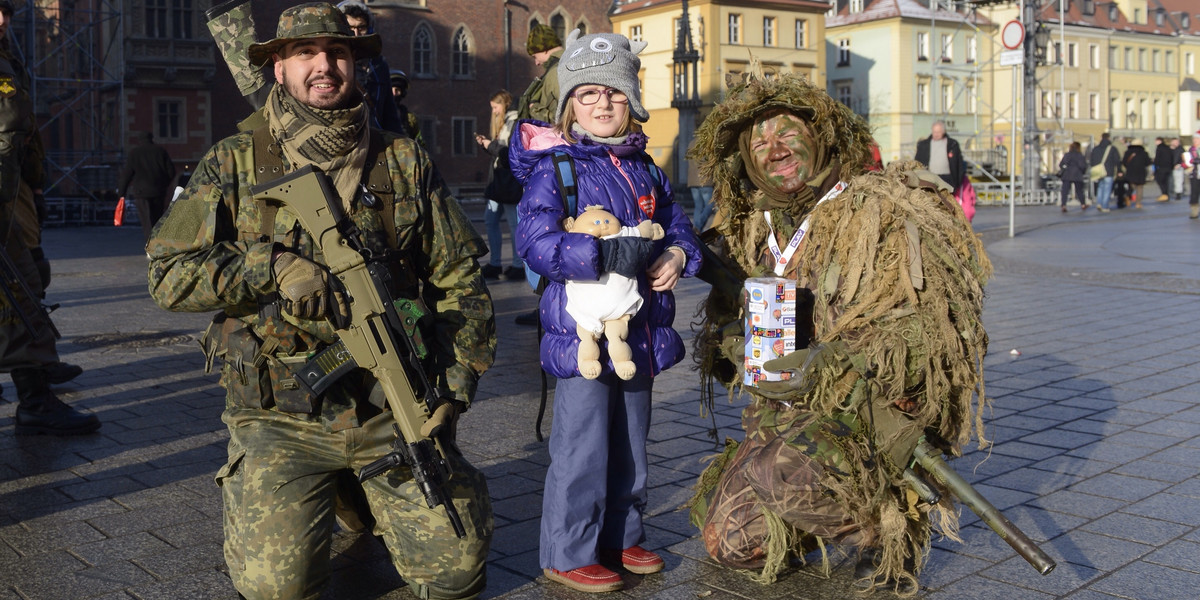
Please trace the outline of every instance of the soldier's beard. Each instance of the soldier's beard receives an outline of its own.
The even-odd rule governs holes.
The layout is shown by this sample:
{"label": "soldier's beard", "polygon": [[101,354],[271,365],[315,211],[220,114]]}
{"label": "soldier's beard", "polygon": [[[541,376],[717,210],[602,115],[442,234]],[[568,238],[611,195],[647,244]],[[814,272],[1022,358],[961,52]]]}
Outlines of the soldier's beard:
{"label": "soldier's beard", "polygon": [[[300,82],[293,82],[284,70],[281,83],[290,95],[297,100],[314,108],[326,110],[337,110],[350,108],[357,104],[360,98],[354,86],[347,86],[342,79],[332,75],[327,75]],[[313,81],[323,81],[329,83],[340,91],[335,95],[314,93],[311,87]]]}

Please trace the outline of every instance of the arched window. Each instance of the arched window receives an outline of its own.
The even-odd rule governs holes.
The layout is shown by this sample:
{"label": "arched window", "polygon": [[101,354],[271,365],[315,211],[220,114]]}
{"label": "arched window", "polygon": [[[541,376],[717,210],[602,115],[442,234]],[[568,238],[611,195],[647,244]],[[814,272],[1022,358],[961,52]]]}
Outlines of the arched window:
{"label": "arched window", "polygon": [[587,23],[581,20],[576,24],[576,28],[580,30],[580,35],[587,35],[588,31]]}
{"label": "arched window", "polygon": [[559,39],[565,42],[568,32],[566,29],[566,21],[562,14],[554,14],[550,20],[550,26],[555,32]]}
{"label": "arched window", "polygon": [[473,65],[472,44],[470,35],[465,26],[457,29],[454,34],[451,45],[451,76],[457,78],[470,78],[473,74]]}
{"label": "arched window", "polygon": [[434,51],[433,34],[428,25],[423,23],[417,27],[412,37],[412,71],[415,76],[433,77],[434,73]]}

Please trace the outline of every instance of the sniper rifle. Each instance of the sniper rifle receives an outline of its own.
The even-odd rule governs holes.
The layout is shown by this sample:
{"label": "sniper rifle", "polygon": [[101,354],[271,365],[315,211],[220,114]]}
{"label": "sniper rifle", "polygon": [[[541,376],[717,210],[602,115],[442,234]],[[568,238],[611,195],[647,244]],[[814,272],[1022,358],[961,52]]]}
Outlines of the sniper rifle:
{"label": "sniper rifle", "polygon": [[396,439],[391,453],[361,469],[359,482],[404,465],[410,466],[414,481],[423,493],[430,509],[442,505],[458,537],[465,538],[466,532],[447,488],[451,470],[439,428],[433,428],[446,413],[449,404],[438,396],[419,361],[420,352],[406,326],[416,324],[410,313],[402,320],[396,306],[412,305],[412,300],[391,298],[390,286],[391,274],[384,258],[363,245],[353,225],[343,212],[341,201],[328,176],[310,164],[281,178],[251,188],[252,195],[259,201],[290,209],[323,255],[328,270],[349,296],[351,313],[349,323],[334,323],[340,341],[320,352],[296,373],[296,381],[318,395],[339,376],[357,367],[369,369],[382,386],[395,421]]}

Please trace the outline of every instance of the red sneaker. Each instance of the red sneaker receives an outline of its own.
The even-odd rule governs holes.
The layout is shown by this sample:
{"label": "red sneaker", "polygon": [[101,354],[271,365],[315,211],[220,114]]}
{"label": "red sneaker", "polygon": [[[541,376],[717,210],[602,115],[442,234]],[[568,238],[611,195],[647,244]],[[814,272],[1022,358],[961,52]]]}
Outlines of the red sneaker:
{"label": "red sneaker", "polygon": [[564,572],[550,568],[543,569],[544,574],[548,579],[555,581],[575,590],[588,593],[598,593],[616,591],[623,589],[623,582],[620,575],[599,564],[594,564]]}
{"label": "red sneaker", "polygon": [[652,552],[648,551],[637,545],[635,545],[623,551],[621,557],[623,566],[629,571],[636,574],[647,574],[656,573],[664,569],[664,561],[660,556]]}

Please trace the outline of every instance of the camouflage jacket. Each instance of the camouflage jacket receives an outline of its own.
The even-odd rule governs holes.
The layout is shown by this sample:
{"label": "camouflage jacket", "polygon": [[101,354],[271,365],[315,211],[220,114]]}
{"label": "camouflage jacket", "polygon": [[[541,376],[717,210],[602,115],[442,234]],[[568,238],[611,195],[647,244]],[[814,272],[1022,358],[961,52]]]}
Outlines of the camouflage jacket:
{"label": "camouflage jacket", "polygon": [[[284,206],[275,217],[272,240],[262,233],[260,205],[253,201],[248,189],[255,184],[253,134],[245,131],[219,142],[198,164],[188,186],[158,224],[148,245],[150,294],[158,305],[170,311],[201,312],[219,310],[242,321],[253,335],[280,356],[309,354],[336,340],[336,332],[327,320],[300,320],[285,314],[282,319],[259,309],[260,301],[277,291],[270,264],[273,245],[280,244],[319,263],[323,263],[309,235],[298,227],[297,219]],[[364,244],[378,252],[395,246],[402,262],[395,271],[400,280],[398,296],[421,298],[433,314],[433,325],[423,334],[431,356],[425,363],[442,396],[470,403],[480,377],[494,359],[496,339],[491,300],[476,259],[487,252],[483,242],[424,150],[410,139],[372,129],[371,135],[382,135],[388,144],[380,157],[386,159],[394,193],[393,215],[383,215],[379,208],[390,204],[384,201],[369,209],[355,198],[348,215],[364,233]],[[336,429],[357,424],[354,398],[331,398],[329,390],[322,404],[322,417]],[[390,244],[381,218],[394,219],[396,240]]]}

